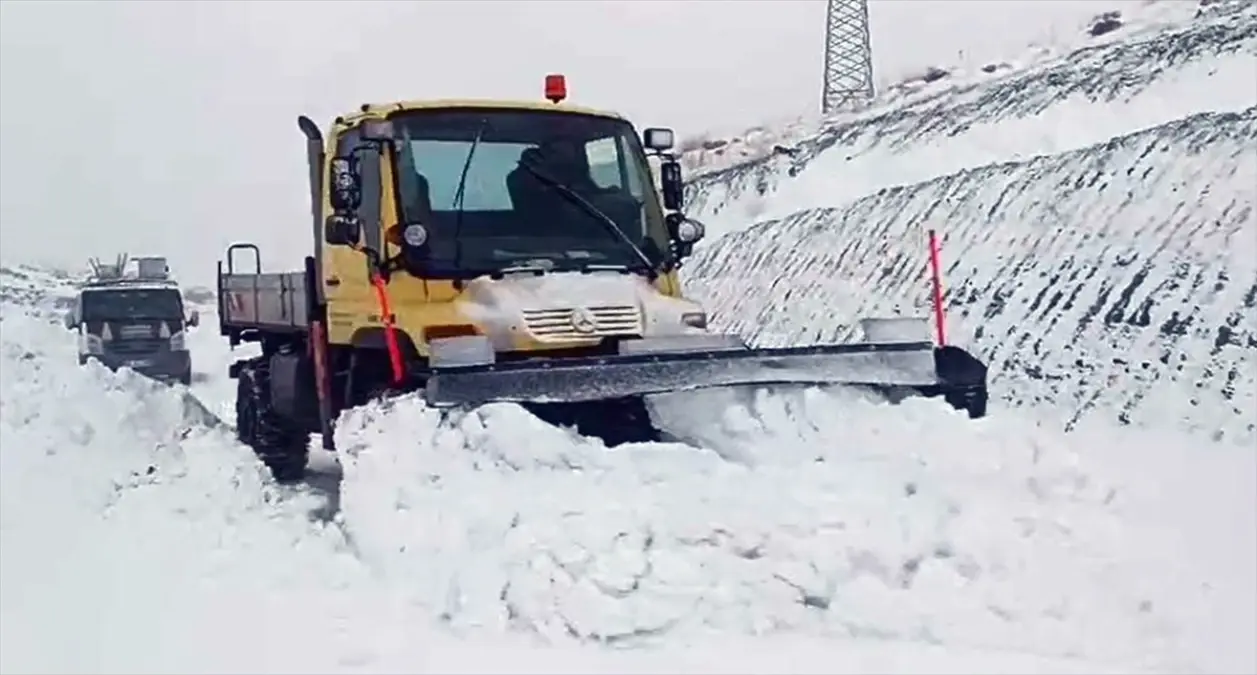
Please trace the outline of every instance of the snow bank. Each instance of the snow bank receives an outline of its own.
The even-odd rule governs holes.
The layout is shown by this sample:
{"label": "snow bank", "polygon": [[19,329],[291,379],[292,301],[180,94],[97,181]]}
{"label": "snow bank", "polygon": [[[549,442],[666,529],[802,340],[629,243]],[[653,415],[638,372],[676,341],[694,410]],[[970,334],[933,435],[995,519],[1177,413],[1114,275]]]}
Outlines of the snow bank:
{"label": "snow bank", "polygon": [[[344,473],[341,520],[355,551],[401,594],[462,636],[524,632],[552,644],[592,642],[626,647],[685,644],[721,636],[800,636],[931,644],[960,649],[1002,649],[1173,669],[1193,666],[1200,638],[1177,621],[1177,606],[1200,594],[1192,578],[1169,579],[1155,572],[1170,540],[1150,536],[1131,549],[1113,504],[1121,483],[1098,480],[1065,439],[1015,420],[988,420],[975,425],[937,402],[920,400],[893,407],[816,391],[791,397],[778,395],[713,408],[711,400],[673,399],[668,406],[710,416],[708,447],[645,443],[609,451],[601,444],[543,424],[514,404],[491,405],[461,416],[443,417],[410,397],[352,412],[337,431]],[[1210,646],[1233,661],[1245,658],[1242,643]]]}
{"label": "snow bank", "polygon": [[[0,670],[7,672],[145,672],[302,669],[302,659],[292,651],[304,632],[319,630],[360,601],[344,588],[360,568],[344,550],[337,530],[312,523],[308,514],[325,500],[313,493],[272,488],[249,452],[236,444],[185,389],[164,387],[128,372],[112,373],[96,366],[78,368],[72,339],[54,323],[7,302],[3,316],[0,392],[0,637]],[[305,668],[321,670],[326,659],[307,662]]]}

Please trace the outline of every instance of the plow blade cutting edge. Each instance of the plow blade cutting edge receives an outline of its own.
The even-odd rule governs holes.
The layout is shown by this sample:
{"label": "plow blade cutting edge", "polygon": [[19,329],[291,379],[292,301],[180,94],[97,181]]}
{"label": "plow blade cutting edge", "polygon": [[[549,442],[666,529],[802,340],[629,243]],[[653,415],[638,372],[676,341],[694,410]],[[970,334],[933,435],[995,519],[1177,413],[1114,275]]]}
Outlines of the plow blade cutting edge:
{"label": "plow blade cutting edge", "polygon": [[743,346],[696,350],[633,351],[630,342],[622,344],[620,355],[522,361],[432,369],[427,380],[425,397],[429,404],[440,408],[503,401],[526,403],[590,402],[717,387],[768,385],[845,385],[863,387],[887,393],[901,392],[944,397],[954,406],[966,410],[975,418],[986,414],[986,367],[966,351],[953,347],[935,348],[931,342],[861,343],[757,350]]}

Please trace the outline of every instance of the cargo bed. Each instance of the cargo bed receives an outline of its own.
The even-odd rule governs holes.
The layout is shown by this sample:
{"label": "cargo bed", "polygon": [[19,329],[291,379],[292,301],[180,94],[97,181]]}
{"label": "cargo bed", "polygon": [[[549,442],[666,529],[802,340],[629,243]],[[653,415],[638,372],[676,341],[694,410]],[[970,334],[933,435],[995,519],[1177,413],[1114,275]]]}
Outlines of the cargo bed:
{"label": "cargo bed", "polygon": [[[228,250],[226,271],[220,262],[218,273],[217,296],[220,334],[230,337],[232,344],[249,340],[249,331],[262,331],[272,333],[290,333],[308,331],[311,300],[308,296],[307,271],[272,273],[261,273],[256,248],[250,244],[235,244]],[[253,273],[237,272],[233,254],[243,250],[251,251],[254,258]]]}

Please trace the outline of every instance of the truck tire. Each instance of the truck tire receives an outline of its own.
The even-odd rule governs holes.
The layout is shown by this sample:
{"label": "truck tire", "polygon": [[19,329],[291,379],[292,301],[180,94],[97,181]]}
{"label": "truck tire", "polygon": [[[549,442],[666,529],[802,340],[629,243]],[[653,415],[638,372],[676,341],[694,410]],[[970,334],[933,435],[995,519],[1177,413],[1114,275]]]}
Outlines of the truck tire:
{"label": "truck tire", "polygon": [[240,370],[237,377],[238,382],[236,403],[237,435],[240,441],[251,448],[259,459],[271,472],[274,479],[279,482],[293,482],[303,479],[308,460],[308,435],[304,430],[296,429],[270,408],[267,358],[258,358]]}

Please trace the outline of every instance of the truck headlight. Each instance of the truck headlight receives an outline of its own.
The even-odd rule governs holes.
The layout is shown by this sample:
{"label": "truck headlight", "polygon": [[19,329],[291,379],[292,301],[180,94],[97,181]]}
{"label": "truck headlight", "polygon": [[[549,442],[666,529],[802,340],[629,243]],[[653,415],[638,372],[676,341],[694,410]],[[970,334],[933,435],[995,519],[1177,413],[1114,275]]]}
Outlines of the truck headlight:
{"label": "truck headlight", "polygon": [[429,340],[429,364],[434,368],[484,365],[495,363],[496,357],[495,350],[486,336],[480,335],[464,335]]}
{"label": "truck headlight", "polygon": [[684,243],[689,244],[695,243],[703,237],[705,233],[705,227],[698,221],[687,218],[678,224],[676,228],[676,236],[678,240]]}
{"label": "truck headlight", "polygon": [[707,315],[703,312],[694,312],[682,314],[681,319],[682,324],[692,327],[702,329],[706,329],[708,322]]}
{"label": "truck headlight", "polygon": [[83,350],[86,354],[97,355],[103,355],[104,352],[103,341],[100,337],[92,334],[83,334]]}
{"label": "truck headlight", "polygon": [[173,351],[186,351],[185,331],[180,331],[170,336],[169,341],[170,349]]}

